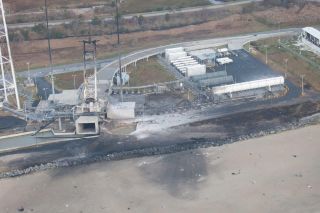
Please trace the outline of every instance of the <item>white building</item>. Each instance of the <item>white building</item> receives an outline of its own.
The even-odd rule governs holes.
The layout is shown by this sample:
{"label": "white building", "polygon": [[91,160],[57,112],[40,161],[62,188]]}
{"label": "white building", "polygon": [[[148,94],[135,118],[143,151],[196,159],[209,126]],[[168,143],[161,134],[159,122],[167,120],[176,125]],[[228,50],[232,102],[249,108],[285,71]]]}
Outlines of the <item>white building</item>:
{"label": "white building", "polygon": [[310,27],[306,27],[302,29],[302,42],[308,47],[319,54],[320,54],[320,31],[314,28]]}

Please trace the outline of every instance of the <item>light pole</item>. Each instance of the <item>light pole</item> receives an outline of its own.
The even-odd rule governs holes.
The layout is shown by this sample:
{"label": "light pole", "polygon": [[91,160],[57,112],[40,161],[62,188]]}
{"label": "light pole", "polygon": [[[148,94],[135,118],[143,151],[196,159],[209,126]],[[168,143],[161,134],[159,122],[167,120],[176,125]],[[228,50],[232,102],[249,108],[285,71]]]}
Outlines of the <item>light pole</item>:
{"label": "light pole", "polygon": [[75,80],[77,75],[75,74],[71,75],[73,76],[73,79],[74,89],[76,89],[76,81]]}
{"label": "light pole", "polygon": [[279,20],[278,24],[278,28],[279,38],[278,37],[279,49],[280,47],[281,40],[280,33],[280,26],[281,22]]}
{"label": "light pole", "polygon": [[48,99],[47,96],[47,92],[48,88],[43,88],[43,90],[45,93],[45,99],[47,100]]}
{"label": "light pole", "polygon": [[265,55],[266,64],[268,64],[268,47],[269,46],[265,45],[266,51],[266,57]]}
{"label": "light pole", "polygon": [[30,62],[27,62],[28,74],[28,80],[31,81],[30,70]]}
{"label": "light pole", "polygon": [[305,75],[301,75],[301,94],[303,97],[304,93],[304,79]]}
{"label": "light pole", "polygon": [[286,58],[285,61],[285,78],[287,78],[288,68],[288,58]]}

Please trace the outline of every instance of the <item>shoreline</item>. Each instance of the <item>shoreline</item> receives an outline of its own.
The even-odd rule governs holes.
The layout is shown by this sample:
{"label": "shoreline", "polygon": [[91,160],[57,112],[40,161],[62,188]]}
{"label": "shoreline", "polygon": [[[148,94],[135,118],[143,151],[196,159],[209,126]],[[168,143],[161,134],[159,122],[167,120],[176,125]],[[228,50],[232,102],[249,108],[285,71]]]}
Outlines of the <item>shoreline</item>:
{"label": "shoreline", "polygon": [[[318,165],[320,145],[317,139],[319,135],[319,125],[309,126],[264,137],[256,138],[237,143],[203,149],[197,149],[170,154],[127,159],[119,161],[98,162],[74,167],[43,171],[16,178],[0,179],[0,185],[1,189],[0,193],[1,201],[0,208],[7,212],[15,212],[22,207],[26,211],[41,212],[124,212],[130,210],[134,212],[182,212],[187,213],[196,211],[205,212],[210,212],[214,209],[219,212],[315,212],[320,208],[318,200],[320,195],[319,186],[320,171]],[[9,193],[18,189],[18,194]]]}
{"label": "shoreline", "polygon": [[[168,144],[163,146],[151,147],[131,150],[127,151],[104,154],[94,154],[81,157],[72,157],[64,159],[59,159],[51,162],[39,164],[22,169],[16,169],[5,172],[0,172],[0,180],[3,179],[22,176],[43,171],[46,171],[59,168],[83,166],[106,161],[118,161],[130,159],[171,154],[191,150],[195,150],[201,148],[220,147],[226,145],[249,140],[266,137],[271,135],[275,135],[296,130],[318,125],[320,122],[320,113],[318,113],[313,115],[301,118],[298,122],[291,122],[278,126],[264,130],[260,130],[246,135],[241,135],[237,137],[232,137],[214,141],[204,138],[190,138],[191,141],[172,144]],[[173,131],[169,135],[174,133],[174,129]],[[165,135],[158,134],[163,137]],[[139,140],[135,141],[139,143]]]}

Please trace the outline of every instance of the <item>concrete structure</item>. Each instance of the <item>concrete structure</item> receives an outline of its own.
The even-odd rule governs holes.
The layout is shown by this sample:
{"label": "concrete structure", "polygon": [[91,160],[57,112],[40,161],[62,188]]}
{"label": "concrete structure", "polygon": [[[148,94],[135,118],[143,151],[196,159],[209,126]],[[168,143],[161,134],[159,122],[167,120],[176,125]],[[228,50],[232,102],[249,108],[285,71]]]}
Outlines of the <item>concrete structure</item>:
{"label": "concrete structure", "polygon": [[320,54],[320,31],[314,28],[310,27],[306,27],[302,29],[302,41],[304,44],[315,52],[319,54]]}
{"label": "concrete structure", "polygon": [[119,120],[130,119],[134,119],[135,117],[135,102],[121,102],[117,103],[109,103],[107,107],[107,117],[110,119]]}
{"label": "concrete structure", "polygon": [[76,121],[76,134],[81,135],[95,135],[99,134],[100,130],[99,125],[99,120],[98,116],[80,116]]}
{"label": "concrete structure", "polygon": [[188,66],[186,68],[186,76],[189,77],[201,75],[205,75],[206,73],[206,67],[205,65],[197,64],[198,65],[194,65]]}
{"label": "concrete structure", "polygon": [[220,86],[211,88],[214,95],[231,94],[235,92],[239,92],[249,90],[263,88],[268,88],[268,89],[273,86],[284,85],[284,77],[280,76],[282,77],[277,77],[259,80],[247,82],[239,83],[228,85]]}
{"label": "concrete structure", "polygon": [[71,106],[75,106],[75,105],[79,104],[79,91],[77,90],[63,90],[62,93],[53,95],[51,93],[48,99],[49,101],[53,101],[57,104],[67,105]]}

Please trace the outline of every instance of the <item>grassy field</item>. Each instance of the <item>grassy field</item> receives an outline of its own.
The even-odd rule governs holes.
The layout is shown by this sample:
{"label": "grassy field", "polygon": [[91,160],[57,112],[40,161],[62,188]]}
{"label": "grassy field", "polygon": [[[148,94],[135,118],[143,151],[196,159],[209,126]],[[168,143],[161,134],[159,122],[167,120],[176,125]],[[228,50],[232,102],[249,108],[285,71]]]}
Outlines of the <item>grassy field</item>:
{"label": "grassy field", "polygon": [[[87,1],[89,0],[48,0],[47,2],[50,9],[56,8],[54,9],[73,8],[90,7],[90,6],[102,4],[111,4],[111,0],[103,0],[105,1],[99,0],[93,0]],[[30,0],[7,0],[6,2],[11,11],[19,12],[24,11],[41,11],[44,6],[44,1]]]}
{"label": "grassy field", "polygon": [[130,86],[138,86],[149,85],[154,83],[158,83],[170,81],[175,80],[175,77],[169,73],[168,72],[164,67],[159,64],[156,58],[150,58],[149,61],[142,61],[138,62],[136,67],[133,65],[129,66],[127,70],[130,76]]}
{"label": "grassy field", "polygon": [[[253,49],[252,53],[261,60],[265,62],[266,47],[268,50],[268,65],[274,69],[278,71],[283,73],[287,73],[288,78],[292,81],[297,85],[300,85],[300,75],[305,75],[306,83],[314,89],[320,92],[320,70],[309,62],[298,56],[299,52],[298,51],[294,54],[283,47],[279,47],[278,38],[272,38],[274,39],[269,39],[257,41],[252,44]],[[310,59],[315,63],[320,60],[320,57],[310,52],[302,51],[301,54],[302,55],[310,56]],[[292,42],[292,38],[282,38],[282,42]],[[289,61],[286,66],[286,60]]]}
{"label": "grassy field", "polygon": [[198,6],[208,5],[211,3],[207,0],[148,0],[150,1],[142,0],[127,0],[123,2],[121,6],[121,10],[125,13],[134,13],[152,11],[159,11],[163,10],[176,9],[180,8]]}
{"label": "grassy field", "polygon": [[[216,21],[211,21],[198,25],[188,26],[165,30],[127,33],[121,35],[121,53],[126,53],[147,48],[174,43],[202,39],[241,34],[252,32],[263,31],[271,29],[261,24],[256,22],[253,20],[249,22],[244,18],[237,16],[232,16]],[[13,56],[17,70],[26,70],[26,63],[30,62],[32,68],[43,67],[48,66],[47,40],[33,40],[35,41],[21,42],[12,42],[11,44],[13,52]],[[69,37],[71,38],[59,39],[52,39],[53,59],[54,65],[73,63],[82,61],[82,47],[79,41],[88,38],[86,37]],[[113,57],[118,54],[118,49],[116,46],[116,35],[110,35],[106,36],[95,36],[94,38],[99,40],[98,47],[98,58],[104,58]]]}
{"label": "grassy field", "polygon": [[[208,17],[208,21],[204,23],[162,30],[148,30],[121,34],[121,53],[126,53],[137,50],[173,43],[219,37],[250,33],[253,32],[265,31],[273,29],[278,29],[278,25],[270,26],[257,21],[256,17],[264,17],[266,11],[242,14],[240,6],[235,14],[215,20],[211,20],[212,17]],[[48,65],[47,41],[44,39],[25,41],[19,42],[17,41],[11,42],[14,60],[17,70],[26,70],[26,63],[30,62],[32,68],[44,67]],[[52,39],[53,61],[55,65],[73,63],[82,61],[82,47],[79,41],[88,37],[69,37],[62,39]],[[117,43],[115,35],[98,35],[93,37],[99,40],[98,47],[98,58],[104,58],[116,56],[119,51],[115,44]],[[281,27],[288,27],[295,26],[294,23],[304,19],[304,14],[313,12],[314,8],[320,8],[316,6],[310,7],[305,7],[303,11],[292,16],[290,23],[282,24]],[[294,13],[296,9],[280,10],[276,8],[265,9],[270,13],[279,15],[290,15]],[[307,20],[304,26],[311,24],[320,17],[320,13],[314,13],[311,20]]]}

